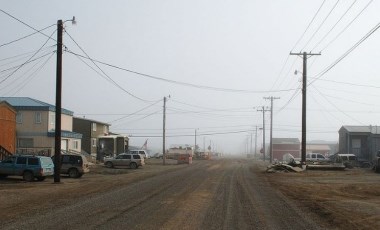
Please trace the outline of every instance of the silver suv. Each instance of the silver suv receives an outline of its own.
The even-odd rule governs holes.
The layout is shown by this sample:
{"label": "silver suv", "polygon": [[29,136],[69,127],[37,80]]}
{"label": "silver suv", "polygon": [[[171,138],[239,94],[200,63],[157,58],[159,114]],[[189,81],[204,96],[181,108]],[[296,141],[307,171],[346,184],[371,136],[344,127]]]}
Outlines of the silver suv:
{"label": "silver suv", "polygon": [[131,168],[132,169],[136,169],[141,166],[145,165],[144,156],[143,156],[139,154],[122,153],[120,154],[114,158],[105,158],[104,163],[105,166],[111,168],[119,166],[127,166]]}

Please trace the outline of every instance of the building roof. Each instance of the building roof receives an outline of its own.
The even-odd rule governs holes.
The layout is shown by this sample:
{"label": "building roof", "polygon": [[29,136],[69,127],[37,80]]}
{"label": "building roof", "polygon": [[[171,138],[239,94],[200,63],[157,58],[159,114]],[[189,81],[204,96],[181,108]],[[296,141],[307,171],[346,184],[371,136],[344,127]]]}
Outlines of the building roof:
{"label": "building roof", "polygon": [[0,100],[0,107],[2,105],[7,107],[8,108],[13,112],[16,113],[16,112],[15,108],[6,101],[4,101]]}
{"label": "building roof", "polygon": [[344,129],[348,132],[353,133],[365,133],[380,134],[380,127],[376,126],[378,125],[374,126],[370,125],[371,126],[342,126],[340,130]]}
{"label": "building roof", "polygon": [[[5,101],[9,103],[13,107],[17,110],[42,111],[51,111],[55,112],[55,106],[38,100],[27,97],[0,97],[0,101]],[[73,112],[62,108],[62,113],[65,114],[73,116]]]}
{"label": "building roof", "polygon": [[298,138],[272,138],[272,143],[275,144],[300,144],[300,142]]}
{"label": "building roof", "polygon": [[73,119],[83,120],[84,121],[88,121],[92,123],[94,123],[106,125],[111,126],[111,124],[107,123],[94,120],[85,118],[77,117],[73,117]]}

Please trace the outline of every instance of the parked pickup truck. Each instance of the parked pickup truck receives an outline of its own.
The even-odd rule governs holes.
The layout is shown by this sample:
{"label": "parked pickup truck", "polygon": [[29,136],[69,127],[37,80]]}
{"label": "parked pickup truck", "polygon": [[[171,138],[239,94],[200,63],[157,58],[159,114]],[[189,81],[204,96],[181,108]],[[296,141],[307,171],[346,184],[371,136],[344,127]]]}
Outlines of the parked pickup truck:
{"label": "parked pickup truck", "polygon": [[17,176],[22,176],[25,181],[32,181],[36,178],[38,181],[42,181],[48,176],[52,176],[54,173],[54,164],[51,158],[43,156],[23,155],[13,155],[0,162],[0,179],[5,177],[14,175]]}

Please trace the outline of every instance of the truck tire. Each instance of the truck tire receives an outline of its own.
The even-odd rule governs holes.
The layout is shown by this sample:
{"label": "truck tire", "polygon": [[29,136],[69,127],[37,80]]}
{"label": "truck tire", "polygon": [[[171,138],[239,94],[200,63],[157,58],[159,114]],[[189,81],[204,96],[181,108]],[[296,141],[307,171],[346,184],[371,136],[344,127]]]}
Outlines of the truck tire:
{"label": "truck tire", "polygon": [[34,180],[34,176],[32,172],[30,171],[25,171],[23,174],[23,179],[28,182],[32,182]]}
{"label": "truck tire", "polygon": [[133,162],[130,164],[130,168],[133,169],[137,169],[137,164]]}
{"label": "truck tire", "polygon": [[70,178],[78,178],[79,176],[79,171],[75,168],[71,168],[70,170],[69,168],[68,174]]}

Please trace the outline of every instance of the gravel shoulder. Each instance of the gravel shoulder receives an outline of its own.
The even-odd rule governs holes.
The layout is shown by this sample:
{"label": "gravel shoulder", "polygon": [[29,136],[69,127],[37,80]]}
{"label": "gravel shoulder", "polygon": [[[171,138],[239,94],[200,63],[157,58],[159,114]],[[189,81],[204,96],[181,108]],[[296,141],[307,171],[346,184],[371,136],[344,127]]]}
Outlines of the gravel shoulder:
{"label": "gravel shoulder", "polygon": [[[329,228],[346,229],[380,229],[380,175],[368,169],[355,168],[353,169],[347,169],[343,171],[326,171],[310,170],[300,173],[263,173],[274,188],[276,188],[300,206],[305,207],[309,210],[319,215],[328,224]],[[263,165],[260,166],[264,169]]]}

